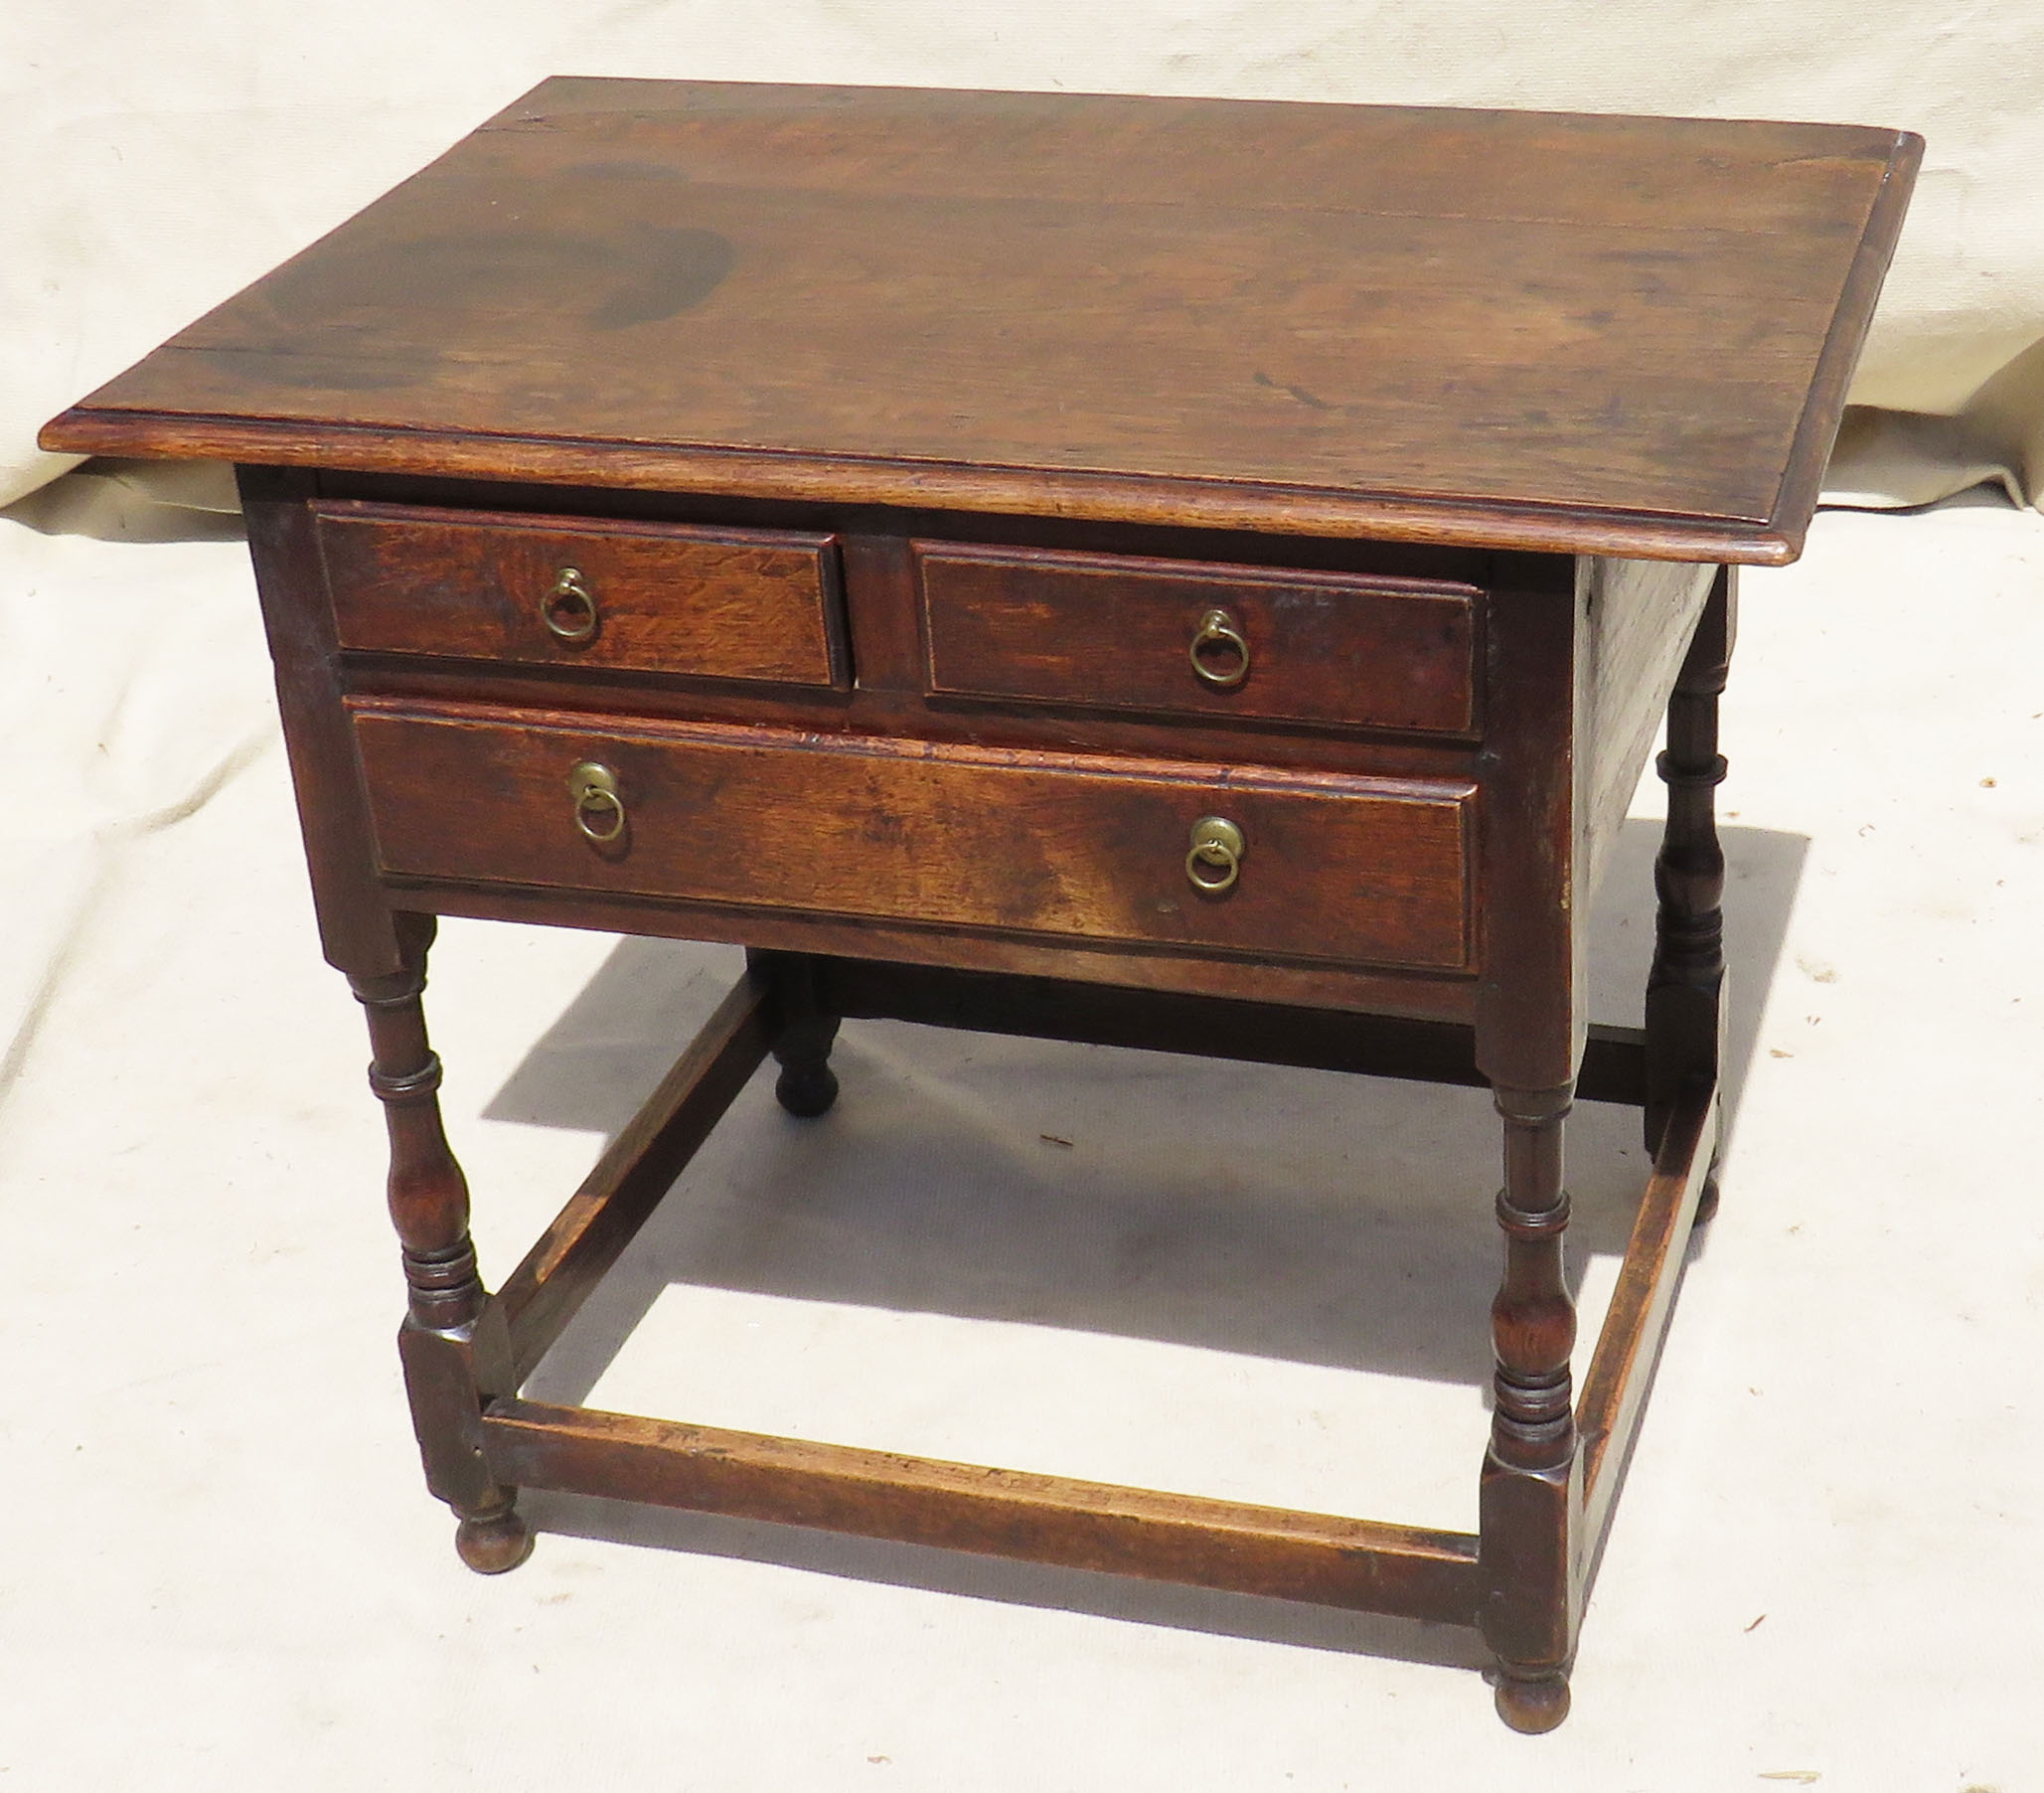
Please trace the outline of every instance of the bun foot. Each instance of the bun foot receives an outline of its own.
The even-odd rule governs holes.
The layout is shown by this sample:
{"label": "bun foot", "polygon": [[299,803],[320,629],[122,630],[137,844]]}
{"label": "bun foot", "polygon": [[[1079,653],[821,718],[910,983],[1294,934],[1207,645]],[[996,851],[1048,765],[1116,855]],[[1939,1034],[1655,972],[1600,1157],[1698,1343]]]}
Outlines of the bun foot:
{"label": "bun foot", "polygon": [[1507,1726],[1520,1733],[1535,1734],[1551,1731],[1562,1723],[1569,1713],[1571,1699],[1567,1677],[1559,1674],[1535,1680],[1520,1680],[1501,1673],[1494,1687],[1494,1702],[1497,1712]]}
{"label": "bun foot", "polygon": [[456,1549],[462,1561],[475,1573],[502,1574],[522,1564],[531,1553],[535,1543],[532,1533],[514,1508],[508,1506],[498,1513],[461,1519],[456,1532]]}
{"label": "bun foot", "polygon": [[781,1071],[776,1083],[775,1095],[781,1106],[792,1115],[804,1118],[815,1118],[831,1108],[839,1093],[839,1080],[826,1062],[810,1065],[787,1065]]}
{"label": "bun foot", "polygon": [[1696,1226],[1704,1225],[1715,1218],[1719,1207],[1719,1181],[1714,1172],[1706,1178],[1701,1190],[1692,1224]]}

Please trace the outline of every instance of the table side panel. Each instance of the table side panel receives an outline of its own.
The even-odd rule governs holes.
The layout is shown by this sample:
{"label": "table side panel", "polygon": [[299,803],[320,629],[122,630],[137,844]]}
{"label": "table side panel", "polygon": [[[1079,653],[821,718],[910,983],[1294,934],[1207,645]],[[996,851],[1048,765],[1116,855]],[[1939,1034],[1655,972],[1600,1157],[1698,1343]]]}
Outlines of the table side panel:
{"label": "table side panel", "polygon": [[1585,557],[1579,565],[1587,615],[1581,651],[1589,658],[1583,682],[1588,768],[1582,791],[1586,889],[1594,895],[1659,730],[1682,659],[1709,594],[1717,568]]}

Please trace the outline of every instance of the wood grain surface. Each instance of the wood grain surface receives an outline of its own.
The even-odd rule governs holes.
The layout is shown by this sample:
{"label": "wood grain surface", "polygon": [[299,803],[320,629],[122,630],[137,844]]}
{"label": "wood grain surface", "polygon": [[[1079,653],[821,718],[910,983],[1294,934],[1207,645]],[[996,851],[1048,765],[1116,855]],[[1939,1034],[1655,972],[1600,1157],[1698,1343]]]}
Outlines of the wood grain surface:
{"label": "wood grain surface", "polygon": [[1466,1535],[1204,1499],[817,1442],[513,1399],[494,1402],[482,1420],[490,1468],[519,1483],[826,1530],[1456,1624],[1470,1623],[1476,1595],[1475,1541]]}
{"label": "wood grain surface", "polygon": [[[1314,960],[1459,968],[1468,960],[1467,839],[1473,787],[791,734],[778,730],[643,724],[353,701],[383,868],[396,876],[645,894],[678,899]],[[1194,890],[1184,869],[1192,823],[1211,813],[1232,818],[1248,839],[1238,884],[1218,897]],[[618,841],[598,847],[578,834],[566,776],[583,759],[612,767],[627,821]]]}
{"label": "wood grain surface", "polygon": [[[1474,728],[1478,591],[1323,574],[1195,566],[1141,559],[919,543],[912,545],[919,575],[932,692],[1160,713],[1200,721],[1222,718],[1285,720],[1463,734]],[[1196,665],[1191,650],[1206,617],[1217,609],[1243,646],[1208,648]],[[1199,666],[1239,682],[1219,687],[1200,678]]]}
{"label": "wood grain surface", "polygon": [[908,503],[1712,559],[1780,561],[1796,553],[1922,145],[1906,133],[1857,127],[1101,96],[565,80],[548,81],[410,181],[193,327],[45,430],[47,447]]}
{"label": "wood grain surface", "polygon": [[[829,536],[621,523],[328,502],[314,508],[340,647],[542,666],[572,666],[825,687],[850,683],[835,541]],[[553,598],[557,580],[568,570],[577,574],[572,604]],[[586,639],[567,640],[547,626],[548,612]]]}

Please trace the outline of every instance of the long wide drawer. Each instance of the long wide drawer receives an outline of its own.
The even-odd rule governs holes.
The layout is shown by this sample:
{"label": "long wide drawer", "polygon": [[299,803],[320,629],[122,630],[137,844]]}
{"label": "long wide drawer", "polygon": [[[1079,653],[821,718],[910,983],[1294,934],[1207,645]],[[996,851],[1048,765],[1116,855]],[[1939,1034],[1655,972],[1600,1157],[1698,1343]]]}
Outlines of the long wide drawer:
{"label": "long wide drawer", "polygon": [[1467,965],[1471,786],[1047,753],[708,725],[585,722],[570,718],[355,699],[351,702],[384,873],[396,879],[500,884],[652,896],[691,902],[1329,962],[1456,970]]}
{"label": "long wide drawer", "polygon": [[350,649],[824,687],[847,685],[849,670],[835,538],[823,535],[456,511],[336,501],[313,506],[340,644]]}
{"label": "long wide drawer", "polygon": [[1161,713],[1195,719],[1235,718],[1466,735],[1476,731],[1476,661],[1481,595],[1475,587],[1364,575],[919,541],[915,546],[932,693]]}

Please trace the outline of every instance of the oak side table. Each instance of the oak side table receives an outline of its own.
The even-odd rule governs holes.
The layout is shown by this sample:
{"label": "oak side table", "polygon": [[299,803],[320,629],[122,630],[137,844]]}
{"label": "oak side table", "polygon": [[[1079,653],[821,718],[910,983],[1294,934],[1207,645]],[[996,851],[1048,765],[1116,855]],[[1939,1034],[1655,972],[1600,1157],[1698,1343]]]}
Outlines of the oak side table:
{"label": "oak side table", "polygon": [[[494,1573],[528,1554],[519,1488],[571,1490],[1475,1626],[1496,1654],[1498,1711],[1526,1731],[1564,1717],[1578,1617],[1664,1329],[1688,1231],[1715,1199],[1723,866],[1711,809],[1737,566],[1795,558],[1921,153],[1917,137],[1870,128],[1178,99],[567,80],[548,81],[392,193],[47,426],[50,449],[237,462],[325,951],[366,1006],[410,1304],[399,1341],[428,1486],[457,1513],[463,1560]],[[768,1053],[793,1114],[828,1108],[840,1019],[872,1017],[1492,1086],[1504,1129],[1494,1417],[1475,1537],[1229,1504],[528,1401],[520,1387]],[[748,972],[502,1289],[480,1285],[419,1000],[439,913],[744,943]],[[1608,1321],[1575,1393],[1562,1123],[1576,1097],[1641,1104],[1653,1161]],[[1582,1000],[1588,901],[1664,711],[1669,803],[1645,1029],[1590,1027]]]}

